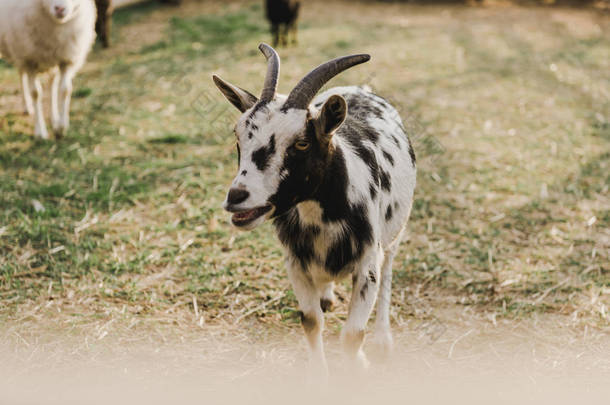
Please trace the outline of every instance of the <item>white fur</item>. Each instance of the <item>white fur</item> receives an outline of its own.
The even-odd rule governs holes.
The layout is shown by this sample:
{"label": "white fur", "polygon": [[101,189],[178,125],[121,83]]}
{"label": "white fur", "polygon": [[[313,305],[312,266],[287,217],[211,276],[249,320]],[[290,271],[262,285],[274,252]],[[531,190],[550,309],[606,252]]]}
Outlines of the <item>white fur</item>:
{"label": "white fur", "polygon": [[45,139],[49,137],[42,109],[42,87],[37,76],[50,70],[53,74],[53,81],[51,99],[52,126],[57,135],[63,135],[69,126],[69,113],[73,77],[83,65],[95,39],[95,27],[96,11],[93,0],[0,0],[0,53],[4,59],[11,63],[19,70],[21,78],[25,110],[35,118],[35,135]]}

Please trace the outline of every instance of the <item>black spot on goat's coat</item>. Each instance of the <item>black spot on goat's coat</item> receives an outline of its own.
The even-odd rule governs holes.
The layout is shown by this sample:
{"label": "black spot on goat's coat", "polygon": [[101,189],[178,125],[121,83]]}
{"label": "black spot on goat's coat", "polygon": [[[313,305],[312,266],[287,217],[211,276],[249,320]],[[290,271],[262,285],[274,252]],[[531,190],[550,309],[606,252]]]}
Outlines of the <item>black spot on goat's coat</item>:
{"label": "black spot on goat's coat", "polygon": [[386,160],[393,166],[394,166],[394,159],[390,153],[385,150],[382,150],[382,153]]}
{"label": "black spot on goat's coat", "polygon": [[378,143],[379,135],[374,129],[368,127],[364,127],[362,130],[362,134],[370,141],[374,144]]}
{"label": "black spot on goat's coat", "polygon": [[370,139],[371,133],[376,133],[373,131],[362,131],[361,125],[355,121],[350,119],[351,120],[346,120],[345,128],[349,128],[349,132],[345,130],[345,135],[344,137],[348,142],[358,157],[368,166],[373,182],[378,183],[379,179],[379,170],[380,170],[377,158],[372,148],[363,143],[363,138],[371,140],[373,146],[377,142]]}
{"label": "black spot on goat's coat", "polygon": [[392,139],[398,148],[399,149],[401,149],[401,147],[399,139],[394,135],[391,135]]}
{"label": "black spot on goat's coat", "polygon": [[369,189],[371,200],[375,200],[377,196],[377,187],[376,185],[371,183],[369,186]]}
{"label": "black spot on goat's coat", "polygon": [[377,182],[379,178],[379,168],[377,160],[374,152],[369,147],[365,146],[361,143],[354,143],[353,146],[357,155],[368,167],[373,181]]}
{"label": "black spot on goat's coat", "polygon": [[365,204],[359,204],[354,206],[349,207],[345,214],[345,226],[352,231],[351,236],[347,234],[343,235],[331,245],[327,253],[325,264],[326,268],[334,274],[339,274],[349,265],[360,259],[365,248],[371,244],[373,238],[371,225],[368,220],[367,210]]}
{"label": "black spot on goat's coat", "polygon": [[298,210],[294,209],[289,211],[285,217],[280,219],[275,220],[276,229],[278,230],[278,236],[284,245],[290,246],[291,251],[298,260],[303,268],[306,268],[314,258],[314,241],[320,232],[320,228],[314,225],[302,226],[300,224]]}
{"label": "black spot on goat's coat", "polygon": [[380,170],[380,174],[379,175],[381,187],[386,191],[389,192],[391,191],[391,182],[389,173],[383,170]]}
{"label": "black spot on goat's coat", "polygon": [[371,97],[362,97],[361,95],[351,94],[345,97],[349,109],[355,117],[356,116],[366,118],[370,117],[374,117],[380,119],[384,118],[383,114],[383,110],[384,106]]}
{"label": "black spot on goat's coat", "polygon": [[[249,120],[252,120],[258,112],[262,109],[266,109],[268,103],[266,102],[260,101],[254,105],[249,114],[248,117]],[[251,127],[254,131],[258,130],[258,126],[254,124],[253,123]]]}
{"label": "black spot on goat's coat", "polygon": [[392,206],[390,205],[389,204],[386,210],[385,217],[386,222],[390,221],[392,217],[393,213],[392,212]]}
{"label": "black spot on goat's coat", "polygon": [[408,140],[409,152],[411,159],[411,161],[414,168],[416,164],[416,158],[414,150],[411,142],[409,138]]}
{"label": "black spot on goat's coat", "polygon": [[272,134],[268,145],[259,148],[253,152],[252,156],[252,160],[260,171],[264,171],[268,167],[271,156],[275,153],[276,149],[275,138],[275,134]]}

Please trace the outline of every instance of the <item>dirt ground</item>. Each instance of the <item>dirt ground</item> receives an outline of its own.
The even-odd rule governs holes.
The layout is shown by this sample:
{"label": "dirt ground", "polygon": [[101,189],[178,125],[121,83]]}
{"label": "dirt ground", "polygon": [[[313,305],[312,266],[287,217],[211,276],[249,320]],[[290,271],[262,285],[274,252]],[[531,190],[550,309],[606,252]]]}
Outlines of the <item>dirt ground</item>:
{"label": "dirt ground", "polygon": [[278,403],[343,402],[364,404],[373,401],[388,403],[427,403],[488,404],[540,403],[571,404],[575,402],[605,404],[610,393],[610,341],[607,334],[593,329],[562,326],[565,320],[555,316],[516,321],[482,319],[471,313],[438,314],[444,324],[432,327],[407,325],[396,328],[396,351],[386,362],[374,361],[366,374],[353,374],[344,362],[336,336],[327,334],[331,378],[326,384],[308,375],[304,340],[295,328],[258,334],[242,325],[222,325],[184,328],[163,327],[153,321],[135,325],[110,322],[93,327],[60,331],[59,325],[50,326],[46,334],[28,334],[26,321],[23,329],[9,328],[1,337],[0,398],[5,404],[158,403]]}

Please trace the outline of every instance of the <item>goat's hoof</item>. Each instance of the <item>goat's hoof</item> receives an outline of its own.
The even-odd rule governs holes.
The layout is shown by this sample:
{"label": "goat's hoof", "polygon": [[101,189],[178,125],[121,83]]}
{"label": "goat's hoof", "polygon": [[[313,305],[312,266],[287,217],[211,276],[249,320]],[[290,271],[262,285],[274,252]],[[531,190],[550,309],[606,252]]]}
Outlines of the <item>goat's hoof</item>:
{"label": "goat's hoof", "polygon": [[388,361],[390,357],[393,350],[393,339],[391,334],[389,332],[385,333],[375,333],[371,340],[371,353],[375,359],[380,362],[384,362]]}
{"label": "goat's hoof", "polygon": [[329,376],[329,372],[327,364],[325,360],[316,360],[310,359],[309,363],[307,366],[306,378],[309,383],[317,385],[323,385],[328,383]]}
{"label": "goat's hoof", "polygon": [[359,374],[363,374],[367,372],[370,366],[370,363],[366,355],[363,350],[359,350],[355,355],[351,355],[348,362],[350,370],[354,372]]}
{"label": "goat's hoof", "polygon": [[357,361],[359,366],[361,370],[366,371],[370,367],[370,363],[365,354],[362,350],[358,353],[357,357]]}
{"label": "goat's hoof", "polygon": [[364,330],[348,331],[344,328],[341,338],[344,350],[348,360],[351,370],[364,371],[368,368],[370,364],[362,348],[365,334]]}

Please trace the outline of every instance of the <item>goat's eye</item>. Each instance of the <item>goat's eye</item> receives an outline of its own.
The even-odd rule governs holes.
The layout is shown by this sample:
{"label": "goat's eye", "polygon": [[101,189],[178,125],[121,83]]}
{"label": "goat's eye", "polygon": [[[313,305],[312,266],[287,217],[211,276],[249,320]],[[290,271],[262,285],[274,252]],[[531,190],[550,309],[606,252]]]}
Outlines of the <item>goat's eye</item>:
{"label": "goat's eye", "polygon": [[294,146],[295,146],[296,149],[300,151],[304,151],[310,148],[310,143],[306,141],[297,141]]}

